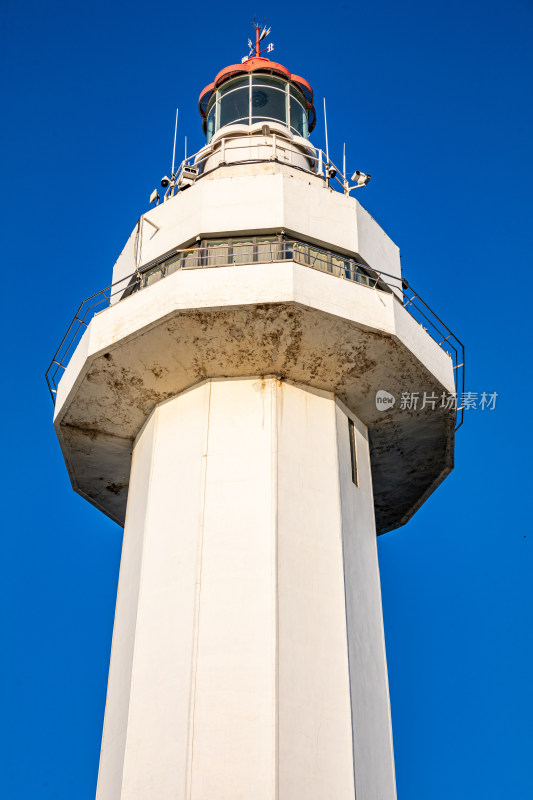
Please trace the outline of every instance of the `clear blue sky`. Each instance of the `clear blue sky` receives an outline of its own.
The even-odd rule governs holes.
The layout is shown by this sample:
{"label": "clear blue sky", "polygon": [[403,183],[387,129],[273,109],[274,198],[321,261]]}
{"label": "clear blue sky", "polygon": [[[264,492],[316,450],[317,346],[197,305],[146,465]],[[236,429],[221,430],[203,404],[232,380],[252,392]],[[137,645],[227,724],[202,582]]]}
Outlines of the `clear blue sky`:
{"label": "clear blue sky", "polygon": [[252,14],[268,14],[277,59],[314,85],[319,119],[313,141],[323,146],[322,97],[327,96],[330,149],[338,162],[346,140],[349,167],[373,174],[359,198],[401,248],[405,275],[468,346],[467,389],[500,393],[495,411],[470,411],[457,438],[456,469],[407,526],[379,539],[399,800],[529,800],[533,795],[531,760],[532,666],[531,383],[531,106],[533,5],[530,0],[446,2],[270,3],[263,9],[248,4],[100,2],[90,4],[4,0],[2,7],[2,140],[3,392],[6,414],[3,430],[3,525],[1,571],[1,795],[8,800],[90,800],[95,792],[122,530],[72,492],[52,426],[52,408],[43,373],[80,300],[109,283],[114,261],[162,175],[169,171],[175,107],[180,107],[180,155],[186,132],[191,152],[203,143],[196,96],[220,68],[244,56]]}

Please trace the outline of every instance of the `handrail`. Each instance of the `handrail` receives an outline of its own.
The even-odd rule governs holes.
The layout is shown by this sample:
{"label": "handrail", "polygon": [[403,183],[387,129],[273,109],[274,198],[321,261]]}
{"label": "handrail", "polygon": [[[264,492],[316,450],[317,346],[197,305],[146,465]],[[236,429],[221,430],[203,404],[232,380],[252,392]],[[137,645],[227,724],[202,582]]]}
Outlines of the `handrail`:
{"label": "handrail", "polygon": [[[452,359],[456,394],[458,400],[464,393],[464,346],[448,327],[432,310],[405,279],[380,270],[373,269],[355,260],[298,240],[273,240],[253,243],[224,243],[200,248],[176,249],[85,299],[80,305],[47,369],[45,377],[54,404],[59,381],[67,366],[73,350],[80,340],[92,317],[113,303],[118,302],[177,271],[259,263],[294,261],[303,265],[361,285],[374,291],[382,291],[392,295]],[[457,404],[456,431],[464,422],[464,409]]]}
{"label": "handrail", "polygon": [[[263,163],[274,162],[323,178],[329,187],[333,181],[333,188],[340,188],[345,195],[349,196],[350,192],[363,186],[357,183],[351,185],[347,176],[335,165],[326,152],[310,143],[306,145],[298,143],[294,144],[280,135],[274,130],[271,139],[266,138],[261,143],[262,148],[271,148],[272,155],[267,158],[246,159],[242,161],[228,161],[226,157],[227,153],[233,150],[242,151],[243,145],[240,137],[236,133],[218,139],[205,145],[196,153],[186,157],[170,177],[170,182],[164,196],[165,201],[169,199],[182,189],[180,182],[180,176],[185,168],[194,168],[198,170],[197,180],[223,166],[253,163]],[[295,147],[300,149],[300,155],[309,160],[311,168],[307,169],[299,164],[291,164],[292,156],[296,154]],[[215,153],[219,150],[222,158],[219,164],[212,169],[206,170],[204,165]],[[278,152],[289,154],[289,159],[278,159]],[[230,144],[237,139],[236,145]],[[279,122],[273,118],[271,122]]]}

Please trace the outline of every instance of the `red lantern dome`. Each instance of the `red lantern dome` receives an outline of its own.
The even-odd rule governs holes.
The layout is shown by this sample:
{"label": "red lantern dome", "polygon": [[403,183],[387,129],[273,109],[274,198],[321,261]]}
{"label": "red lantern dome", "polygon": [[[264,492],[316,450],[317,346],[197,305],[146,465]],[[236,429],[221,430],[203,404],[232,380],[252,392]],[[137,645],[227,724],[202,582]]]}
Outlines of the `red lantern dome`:
{"label": "red lantern dome", "polygon": [[[256,42],[254,52],[240,64],[229,65],[218,73],[213,82],[204,88],[199,97],[199,110],[203,120],[203,128],[209,140],[220,128],[233,123],[250,124],[260,121],[271,121],[281,122],[297,135],[307,138],[314,128],[316,121],[312,87],[305,79],[291,73],[286,67],[262,56],[259,43],[270,32],[256,25]],[[271,52],[274,45],[270,45],[262,52]]]}

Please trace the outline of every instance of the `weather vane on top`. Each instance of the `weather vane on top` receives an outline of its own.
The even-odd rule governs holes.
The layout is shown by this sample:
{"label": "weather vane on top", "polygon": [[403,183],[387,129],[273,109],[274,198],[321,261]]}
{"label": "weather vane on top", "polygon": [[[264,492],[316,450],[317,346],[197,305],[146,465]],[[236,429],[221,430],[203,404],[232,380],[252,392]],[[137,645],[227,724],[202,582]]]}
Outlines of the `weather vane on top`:
{"label": "weather vane on top", "polygon": [[249,53],[248,55],[242,58],[242,63],[253,57],[261,57],[263,53],[271,53],[274,49],[274,44],[270,43],[262,51],[260,48],[260,42],[270,34],[271,28],[268,28],[264,25],[258,24],[255,18],[252,24],[255,30],[255,45],[250,38],[248,39]]}

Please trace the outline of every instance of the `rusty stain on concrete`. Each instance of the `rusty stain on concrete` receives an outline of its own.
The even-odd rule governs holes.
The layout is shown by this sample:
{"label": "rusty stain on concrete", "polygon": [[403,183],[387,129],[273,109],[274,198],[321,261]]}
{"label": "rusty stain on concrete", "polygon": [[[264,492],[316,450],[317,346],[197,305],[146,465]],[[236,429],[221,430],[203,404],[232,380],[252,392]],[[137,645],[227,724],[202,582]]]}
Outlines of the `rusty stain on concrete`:
{"label": "rusty stain on concrete", "polygon": [[[159,403],[208,378],[214,379],[272,375],[333,393],[369,427],[377,530],[381,533],[402,525],[453,467],[454,414],[448,410],[399,411],[397,406],[382,413],[375,408],[375,392],[382,387],[399,398],[402,391],[442,392],[444,388],[397,337],[366,329],[348,320],[290,302],[239,307],[181,311],[129,339],[125,339],[89,361],[84,379],[64,404],[56,423],[74,488],[88,498],[122,525],[124,520],[132,443],[151,411]],[[95,492],[94,484],[105,487]]]}

